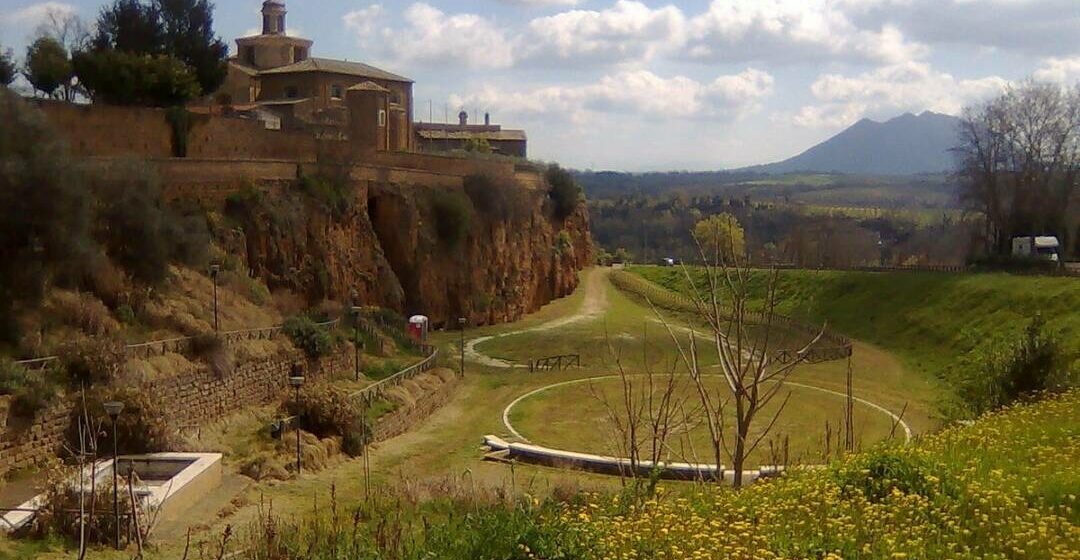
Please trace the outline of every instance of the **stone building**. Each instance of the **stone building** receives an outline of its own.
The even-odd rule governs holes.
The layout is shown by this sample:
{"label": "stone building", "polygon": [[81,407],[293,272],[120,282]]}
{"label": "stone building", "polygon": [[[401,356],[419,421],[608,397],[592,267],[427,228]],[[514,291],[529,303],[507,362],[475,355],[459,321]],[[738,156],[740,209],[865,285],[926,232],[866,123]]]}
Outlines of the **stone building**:
{"label": "stone building", "polygon": [[358,62],[311,57],[313,41],[286,35],[286,6],[281,0],[265,0],[262,9],[262,34],[237,39],[237,56],[229,60],[227,80],[215,98],[236,110],[246,111],[269,123],[265,115],[274,114],[283,129],[310,129],[321,136],[331,137],[343,130],[364,137],[374,149],[382,151],[415,151],[412,118],[413,80]]}
{"label": "stone building", "polygon": [[417,123],[414,126],[416,133],[416,146],[421,151],[431,153],[474,150],[483,145],[489,146],[493,153],[523,158],[527,158],[527,137],[524,130],[503,129],[500,125],[491,125],[490,116],[486,114],[482,125],[469,125],[467,112],[463,111],[459,115],[459,124]]}

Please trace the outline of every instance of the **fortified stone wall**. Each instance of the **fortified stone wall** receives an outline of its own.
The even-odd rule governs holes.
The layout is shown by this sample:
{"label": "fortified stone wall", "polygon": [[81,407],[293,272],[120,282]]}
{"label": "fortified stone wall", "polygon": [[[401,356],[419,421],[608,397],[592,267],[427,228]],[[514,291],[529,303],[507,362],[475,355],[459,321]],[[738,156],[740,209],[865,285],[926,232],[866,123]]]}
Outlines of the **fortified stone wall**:
{"label": "fortified stone wall", "polygon": [[[239,365],[229,374],[219,377],[203,365],[171,377],[150,381],[144,386],[145,391],[158,397],[162,415],[179,430],[213,421],[245,407],[267,404],[280,397],[288,386],[288,377],[293,364],[303,360],[303,356],[296,352],[284,352],[267,360],[254,361]],[[13,470],[43,465],[60,457],[63,452],[65,433],[71,421],[73,406],[69,401],[60,402],[38,413],[33,423],[28,426],[8,425],[8,403],[11,397],[0,397],[0,477]],[[317,377],[351,366],[351,356],[347,353],[322,360],[307,368],[306,375]]]}

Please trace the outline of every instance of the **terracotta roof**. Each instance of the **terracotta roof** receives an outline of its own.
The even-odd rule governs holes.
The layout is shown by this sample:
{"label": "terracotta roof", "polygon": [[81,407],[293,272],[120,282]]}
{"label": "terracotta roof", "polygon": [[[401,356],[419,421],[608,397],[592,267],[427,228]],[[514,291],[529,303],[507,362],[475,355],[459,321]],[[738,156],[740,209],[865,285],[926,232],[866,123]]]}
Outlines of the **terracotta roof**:
{"label": "terracotta roof", "polygon": [[235,58],[229,59],[229,64],[233,67],[240,71],[249,76],[254,76],[258,75],[259,71],[257,69],[247,65],[240,62]]}
{"label": "terracotta roof", "polygon": [[367,78],[399,82],[412,83],[412,80],[363,63],[319,58],[310,58],[303,61],[289,65],[263,71],[259,73],[265,75],[284,74],[306,72],[323,72],[349,75]]}
{"label": "terracotta roof", "polygon": [[481,139],[492,141],[527,141],[527,136],[525,130],[517,130],[505,129],[497,131],[463,131],[433,130],[418,130],[417,133],[423,138],[431,140],[458,140]]}
{"label": "terracotta roof", "polygon": [[375,91],[380,92],[389,93],[389,90],[370,81],[365,81],[348,88],[348,91]]}

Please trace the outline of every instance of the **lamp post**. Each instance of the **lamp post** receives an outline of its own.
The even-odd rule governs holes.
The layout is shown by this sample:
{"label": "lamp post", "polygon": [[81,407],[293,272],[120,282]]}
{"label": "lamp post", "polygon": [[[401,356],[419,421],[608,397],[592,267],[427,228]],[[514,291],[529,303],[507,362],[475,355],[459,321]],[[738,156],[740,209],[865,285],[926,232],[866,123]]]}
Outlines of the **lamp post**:
{"label": "lamp post", "polygon": [[122,402],[114,401],[104,402],[105,413],[110,417],[112,426],[113,454],[112,468],[113,474],[113,498],[115,529],[115,535],[114,546],[118,551],[120,548],[120,516],[118,498],[118,471],[117,426],[117,420],[124,407]]}
{"label": "lamp post", "polygon": [[214,263],[210,268],[210,274],[213,281],[213,293],[214,325],[215,332],[219,332],[218,294],[218,279],[220,272],[220,265]]}
{"label": "lamp post", "polygon": [[301,473],[301,440],[299,420],[300,414],[299,404],[300,400],[300,389],[305,380],[304,376],[299,374],[299,366],[294,366],[293,374],[289,378],[289,383],[295,390],[295,397],[297,405],[297,414],[294,420],[294,427],[296,434],[296,466],[297,478]]}
{"label": "lamp post", "polygon": [[359,382],[361,369],[361,343],[359,331],[359,325],[362,308],[358,306],[353,306],[351,309],[354,319],[354,349],[355,381]]}
{"label": "lamp post", "polygon": [[465,317],[460,317],[458,321],[460,329],[460,376],[464,378],[465,372],[465,344],[464,333],[467,320]]}

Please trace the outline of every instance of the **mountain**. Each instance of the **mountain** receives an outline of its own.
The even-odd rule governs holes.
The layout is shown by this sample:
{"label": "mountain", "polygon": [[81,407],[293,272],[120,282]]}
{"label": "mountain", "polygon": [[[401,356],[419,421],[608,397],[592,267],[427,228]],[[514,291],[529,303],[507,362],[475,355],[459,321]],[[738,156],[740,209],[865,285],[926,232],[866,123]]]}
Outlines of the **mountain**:
{"label": "mountain", "polygon": [[886,175],[903,175],[944,172],[953,169],[953,159],[949,151],[957,144],[958,118],[928,111],[916,115],[908,113],[884,122],[863,119],[840,133],[796,156],[784,161],[745,169],[770,173],[811,172]]}

